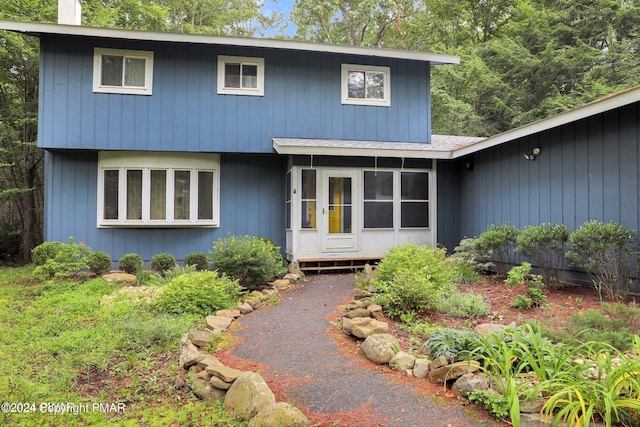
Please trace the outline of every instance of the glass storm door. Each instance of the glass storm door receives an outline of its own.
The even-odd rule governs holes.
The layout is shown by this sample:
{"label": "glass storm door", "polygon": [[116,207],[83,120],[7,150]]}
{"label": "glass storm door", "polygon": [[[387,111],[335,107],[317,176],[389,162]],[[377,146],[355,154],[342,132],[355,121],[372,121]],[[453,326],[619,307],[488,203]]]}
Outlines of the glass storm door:
{"label": "glass storm door", "polygon": [[322,236],[322,248],[324,252],[348,251],[352,251],[356,250],[356,243],[355,211],[354,197],[355,183],[355,173],[336,171],[324,171],[322,181],[324,198],[321,212],[322,216],[323,231]]}

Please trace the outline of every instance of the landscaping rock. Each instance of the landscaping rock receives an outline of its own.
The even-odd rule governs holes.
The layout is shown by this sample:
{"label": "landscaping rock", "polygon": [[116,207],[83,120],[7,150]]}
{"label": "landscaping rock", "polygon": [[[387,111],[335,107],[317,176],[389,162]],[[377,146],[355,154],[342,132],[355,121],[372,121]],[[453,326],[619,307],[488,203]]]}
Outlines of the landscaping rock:
{"label": "landscaping rock", "polygon": [[438,369],[439,368],[450,364],[450,360],[448,357],[444,356],[439,356],[431,361],[430,370]]}
{"label": "landscaping rock", "polygon": [[241,417],[246,419],[250,419],[262,409],[267,406],[275,403],[275,396],[261,376],[254,372],[244,372],[239,376],[228,390],[223,403],[223,408],[233,417]]}
{"label": "landscaping rock", "polygon": [[431,361],[427,359],[421,358],[415,360],[413,371],[413,375],[418,378],[424,378],[427,376],[430,369]]}
{"label": "landscaping rock", "polygon": [[262,300],[259,298],[251,296],[252,297],[248,297],[244,298],[243,302],[248,304],[254,309],[255,309],[259,308],[262,304]]}
{"label": "landscaping rock", "polygon": [[310,427],[311,424],[304,414],[297,408],[285,402],[279,402],[264,407],[249,421],[249,427]]}
{"label": "landscaping rock", "polygon": [[403,351],[399,351],[399,352],[395,354],[393,358],[389,362],[389,366],[393,369],[399,371],[405,371],[413,369],[414,365],[415,365],[416,357]]}
{"label": "landscaping rock", "polygon": [[223,365],[222,364],[216,357],[211,355],[207,354],[203,355],[202,359],[198,361],[198,367],[199,365],[202,369],[206,369],[207,366],[219,365]]}
{"label": "landscaping rock", "polygon": [[202,348],[213,344],[212,334],[211,331],[191,330],[188,334],[190,341],[196,346]]}
{"label": "landscaping rock", "polygon": [[211,365],[206,368],[206,371],[228,383],[234,382],[243,372],[223,365]]}
{"label": "landscaping rock", "polygon": [[231,387],[232,383],[230,383],[226,382],[219,378],[215,376],[211,376],[210,381],[211,385],[216,388],[219,389],[223,390],[227,390]]}
{"label": "landscaping rock", "polygon": [[237,308],[241,313],[242,314],[246,314],[250,313],[254,310],[252,306],[246,302],[242,302],[238,304]]}
{"label": "landscaping rock", "polygon": [[241,312],[240,311],[236,309],[237,310],[219,310],[216,312],[216,316],[221,317],[229,318],[233,319],[237,318],[241,316]]}
{"label": "landscaping rock", "polygon": [[208,329],[210,329],[215,332],[220,332],[224,331],[229,327],[232,322],[232,319],[224,317],[214,316],[207,316],[205,320],[206,320],[206,324]]}
{"label": "landscaping rock", "polygon": [[288,272],[292,274],[298,275],[300,278],[304,278],[305,276],[304,272],[301,269],[298,262],[293,262],[289,264],[288,268]]}
{"label": "landscaping rock", "polygon": [[268,298],[261,291],[255,290],[251,292],[250,295],[257,298],[261,301],[264,301]]}
{"label": "landscaping rock", "polygon": [[272,284],[275,289],[279,291],[283,291],[289,289],[291,285],[291,282],[287,279],[279,279],[272,282]]}
{"label": "landscaping rock", "polygon": [[266,300],[274,297],[277,295],[278,291],[275,289],[266,289],[262,291],[262,293]]}
{"label": "landscaping rock", "polygon": [[480,324],[475,326],[473,330],[479,336],[486,336],[493,333],[498,333],[506,328],[506,326],[499,324],[489,323]]}
{"label": "landscaping rock", "polygon": [[137,285],[137,278],[135,275],[126,273],[121,271],[111,271],[101,276],[103,280],[109,283],[115,283],[122,284],[126,286],[133,286]]}
{"label": "landscaping rock", "polygon": [[189,338],[189,334],[185,334],[180,342],[181,346],[179,361],[180,365],[185,369],[188,369],[190,366],[195,365],[204,357],[199,351],[197,347],[193,344]]}
{"label": "landscaping rock", "polygon": [[288,273],[282,278],[289,281],[293,283],[300,281],[302,278],[301,276],[295,273]]}
{"label": "landscaping rock", "polygon": [[399,342],[397,338],[389,334],[383,333],[385,334],[377,334],[371,335],[365,339],[360,348],[369,361],[379,364],[387,364],[396,354],[395,348],[399,348]]}
{"label": "landscaping rock", "polygon": [[371,312],[365,308],[357,308],[347,312],[344,316],[350,319],[352,319],[358,317],[362,317],[366,318],[371,317]]}
{"label": "landscaping rock", "polygon": [[468,362],[464,361],[462,362],[458,362],[435,369],[431,370],[428,375],[430,383],[444,383],[447,381],[455,380],[461,376],[470,373],[478,371],[480,367],[479,363],[475,361]]}
{"label": "landscaping rock", "polygon": [[209,381],[197,377],[192,379],[192,387],[194,394],[202,400],[212,402],[217,400],[224,396],[225,392],[212,386]]}
{"label": "landscaping rock", "polygon": [[388,329],[388,324],[371,318],[353,318],[348,324],[348,329],[350,332],[350,334],[363,339],[375,334],[387,333]]}
{"label": "landscaping rock", "polygon": [[465,397],[467,397],[472,392],[476,390],[487,390],[491,383],[490,379],[484,374],[478,374],[468,373],[470,374],[465,374],[458,378],[452,386],[451,390]]}

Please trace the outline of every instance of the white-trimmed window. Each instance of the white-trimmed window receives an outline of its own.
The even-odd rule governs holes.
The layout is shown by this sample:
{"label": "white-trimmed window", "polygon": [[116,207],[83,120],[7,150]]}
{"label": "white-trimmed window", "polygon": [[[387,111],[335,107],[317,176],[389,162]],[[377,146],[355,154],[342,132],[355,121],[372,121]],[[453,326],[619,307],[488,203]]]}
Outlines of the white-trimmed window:
{"label": "white-trimmed window", "polygon": [[220,162],[218,154],[191,153],[126,152],[100,152],[98,166],[98,226],[127,226],[134,227],[157,226],[219,226],[219,178]]}
{"label": "white-trimmed window", "polygon": [[94,65],[93,88],[93,92],[109,93],[152,95],[153,65],[154,52],[150,51],[141,51],[114,49],[98,48],[94,48]]}
{"label": "white-trimmed window", "polygon": [[245,95],[264,96],[264,58],[223,56],[218,56],[218,80],[217,84],[218,90],[218,94]]}
{"label": "white-trimmed window", "polygon": [[420,228],[430,228],[429,195],[429,171],[369,171],[365,170],[363,174],[363,211],[364,221],[363,225],[365,229]]}
{"label": "white-trimmed window", "polygon": [[341,71],[341,80],[342,104],[390,106],[390,69],[389,67],[342,64]]}

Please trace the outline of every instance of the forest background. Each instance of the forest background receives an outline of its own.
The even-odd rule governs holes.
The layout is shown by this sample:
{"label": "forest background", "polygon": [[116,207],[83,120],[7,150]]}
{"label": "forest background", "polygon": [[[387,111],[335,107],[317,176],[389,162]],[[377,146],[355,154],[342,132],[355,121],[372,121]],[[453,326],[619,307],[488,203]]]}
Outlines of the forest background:
{"label": "forest background", "polygon": [[[261,0],[82,0],[82,22],[84,26],[255,37],[286,38],[322,43],[380,47],[460,55],[460,65],[434,67],[432,73],[433,134],[489,136],[542,119],[638,84],[640,80],[640,0],[295,0],[287,14],[272,0],[276,7],[267,9]],[[0,263],[29,263],[31,249],[42,242],[43,172],[44,152],[37,147],[37,120],[39,47],[37,38],[0,31]],[[4,0],[0,10],[0,19],[39,22],[57,22],[57,0]]]}

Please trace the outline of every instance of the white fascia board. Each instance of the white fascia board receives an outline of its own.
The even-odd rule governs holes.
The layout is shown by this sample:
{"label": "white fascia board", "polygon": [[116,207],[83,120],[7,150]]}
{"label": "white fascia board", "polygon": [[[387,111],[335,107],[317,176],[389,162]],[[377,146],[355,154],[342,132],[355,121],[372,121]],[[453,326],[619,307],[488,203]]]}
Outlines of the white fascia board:
{"label": "white fascia board", "polygon": [[[372,146],[366,143],[362,147],[354,146],[364,142],[344,141],[344,146],[323,146],[321,140],[317,144],[313,144],[313,140],[309,140],[310,144],[303,144],[287,143],[288,140],[283,138],[273,138],[273,148],[278,154],[293,155],[310,155],[369,157],[408,158],[435,159],[451,159],[451,150],[436,150],[429,148],[432,144],[404,143],[397,143],[403,148],[383,147],[378,147]],[[415,149],[406,146],[409,145],[415,145]],[[392,145],[395,143],[381,143]],[[375,145],[375,142],[370,143]]]}
{"label": "white fascia board", "polygon": [[380,48],[320,44],[300,41],[242,37],[220,36],[193,34],[127,30],[55,24],[9,21],[0,21],[0,30],[14,31],[32,35],[51,34],[133,40],[199,44],[268,48],[288,50],[343,54],[362,56],[411,60],[427,62],[434,64],[460,64],[460,56],[433,53]]}
{"label": "white fascia board", "polygon": [[457,158],[490,148],[505,143],[529,136],[599,114],[609,111],[640,101],[640,86],[637,86],[605,97],[585,105],[530,124],[519,127],[488,138],[482,141],[453,151],[451,158]]}

